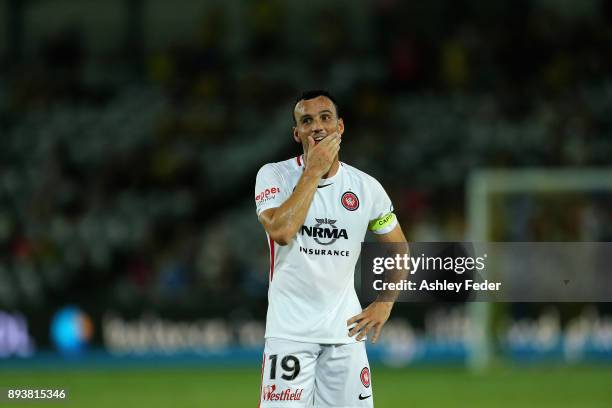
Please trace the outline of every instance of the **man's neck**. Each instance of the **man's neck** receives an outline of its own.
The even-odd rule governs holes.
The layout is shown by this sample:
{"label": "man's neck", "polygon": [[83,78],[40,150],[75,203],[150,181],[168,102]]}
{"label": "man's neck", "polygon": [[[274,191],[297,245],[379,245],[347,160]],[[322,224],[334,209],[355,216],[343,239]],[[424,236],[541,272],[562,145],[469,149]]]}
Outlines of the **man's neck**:
{"label": "man's neck", "polygon": [[332,164],[328,173],[324,174],[322,178],[325,179],[333,177],[338,171],[339,167],[339,160],[337,155]]}

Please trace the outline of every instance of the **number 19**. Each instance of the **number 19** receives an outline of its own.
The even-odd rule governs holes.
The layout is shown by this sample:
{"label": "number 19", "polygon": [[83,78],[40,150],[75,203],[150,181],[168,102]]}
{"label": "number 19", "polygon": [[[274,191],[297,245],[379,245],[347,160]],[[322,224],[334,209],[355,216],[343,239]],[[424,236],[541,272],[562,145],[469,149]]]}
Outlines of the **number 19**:
{"label": "number 19", "polygon": [[[292,355],[286,355],[281,361],[281,368],[288,374],[283,374],[281,378],[289,381],[295,379],[298,375],[300,371],[300,364],[298,358]],[[270,373],[270,379],[273,380],[276,378],[276,372],[277,354],[268,356],[271,362]]]}

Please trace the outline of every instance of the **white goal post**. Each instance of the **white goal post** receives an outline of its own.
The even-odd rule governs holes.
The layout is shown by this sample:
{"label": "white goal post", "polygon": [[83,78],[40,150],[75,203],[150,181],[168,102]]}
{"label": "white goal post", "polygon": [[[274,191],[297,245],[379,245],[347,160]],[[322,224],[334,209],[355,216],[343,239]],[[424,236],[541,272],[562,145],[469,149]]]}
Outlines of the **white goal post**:
{"label": "white goal post", "polygon": [[[612,193],[612,168],[607,168],[557,169],[545,169],[537,168],[510,170],[479,170],[472,173],[468,179],[466,199],[466,206],[468,225],[468,240],[476,242],[486,242],[490,240],[489,232],[492,221],[491,207],[489,198],[492,194],[535,193],[582,193],[596,191],[608,191]],[[467,311],[474,326],[468,349],[468,366],[475,371],[482,371],[492,364],[494,356],[492,322],[492,304],[485,302],[474,302],[467,305]]]}

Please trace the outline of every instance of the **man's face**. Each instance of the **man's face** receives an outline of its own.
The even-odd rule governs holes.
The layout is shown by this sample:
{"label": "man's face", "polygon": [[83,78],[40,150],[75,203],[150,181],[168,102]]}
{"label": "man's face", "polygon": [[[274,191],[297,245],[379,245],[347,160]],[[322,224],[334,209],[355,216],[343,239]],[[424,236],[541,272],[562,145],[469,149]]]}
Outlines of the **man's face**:
{"label": "man's face", "polygon": [[308,147],[308,136],[312,136],[316,145],[326,137],[336,132],[342,135],[344,131],[344,125],[342,119],[338,118],[335,106],[331,100],[324,96],[319,96],[312,99],[298,101],[294,109],[294,117],[296,121],[296,125],[293,129],[294,140],[299,143],[302,143],[305,153],[307,153]]}

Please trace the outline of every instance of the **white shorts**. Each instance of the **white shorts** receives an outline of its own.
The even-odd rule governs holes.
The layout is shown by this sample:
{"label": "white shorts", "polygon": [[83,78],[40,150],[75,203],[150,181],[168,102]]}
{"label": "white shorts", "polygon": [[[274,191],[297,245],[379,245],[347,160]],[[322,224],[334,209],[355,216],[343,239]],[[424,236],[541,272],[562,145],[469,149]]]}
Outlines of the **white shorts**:
{"label": "white shorts", "polygon": [[324,344],[308,343],[272,338],[266,338],[262,366],[262,378],[260,394],[260,408],[333,407],[337,408],[366,407],[373,407],[373,399],[369,365],[364,341],[350,344]]}

